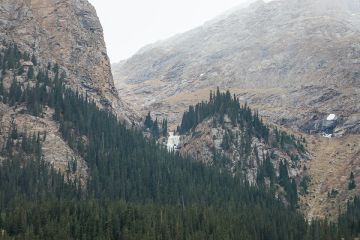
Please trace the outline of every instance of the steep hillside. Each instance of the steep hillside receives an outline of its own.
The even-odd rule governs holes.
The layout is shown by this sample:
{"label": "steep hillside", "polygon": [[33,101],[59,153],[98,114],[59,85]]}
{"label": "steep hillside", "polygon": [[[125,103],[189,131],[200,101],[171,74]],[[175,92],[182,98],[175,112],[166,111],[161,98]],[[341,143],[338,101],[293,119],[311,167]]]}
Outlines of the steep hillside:
{"label": "steep hillside", "polygon": [[[346,209],[348,200],[352,200],[359,194],[360,174],[360,147],[359,143],[360,135],[347,135],[342,137],[329,139],[327,138],[316,138],[313,136],[306,136],[307,140],[314,143],[309,145],[309,151],[312,155],[312,160],[307,162],[308,175],[312,177],[308,190],[309,194],[302,196],[301,201],[302,210],[307,218],[310,219],[327,216],[331,220],[335,220],[337,216],[339,209],[343,212]],[[353,173],[356,185],[354,189],[349,187],[351,173]]]}
{"label": "steep hillside", "polygon": [[292,207],[297,206],[298,194],[307,192],[307,186],[303,185],[307,175],[305,164],[311,158],[306,149],[306,141],[301,137],[296,137],[278,129],[274,126],[270,127],[263,123],[257,112],[252,111],[247,105],[241,105],[236,96],[232,97],[229,91],[222,93],[218,89],[215,94],[210,93],[210,99],[195,106],[190,106],[188,111],[184,113],[181,124],[178,128],[178,132],[182,134],[181,139],[180,153],[185,156],[190,156],[194,159],[209,165],[242,177],[252,185],[264,185],[276,191],[279,198],[286,198]]}
{"label": "steep hillside", "polygon": [[[255,2],[246,9],[237,9],[200,27],[162,42],[147,46],[131,58],[115,66],[114,73],[115,83],[122,97],[134,103],[134,107],[144,115],[149,111],[158,117],[165,116],[169,121],[169,125],[173,128],[180,124],[181,114],[190,106],[207,99],[209,92],[218,86],[222,89],[230,89],[242,103],[246,102],[252,109],[257,109],[264,122],[277,125],[296,135],[302,135],[306,140],[312,159],[306,163],[307,173],[310,177],[309,194],[301,198],[301,208],[308,218],[331,216],[337,215],[339,204],[343,210],[349,199],[360,192],[359,186],[350,191],[347,187],[351,171],[359,178],[360,174],[358,167],[358,146],[360,130],[360,87],[359,83],[360,45],[360,2],[353,0],[280,0],[266,3],[262,1]],[[206,155],[208,151],[205,145],[214,146],[211,127],[203,125],[198,125],[203,131],[199,140],[189,140],[198,147],[186,146],[193,154]],[[327,193],[336,188],[338,192],[327,199]],[[334,137],[329,139],[323,137]]]}
{"label": "steep hillside", "polygon": [[[86,0],[5,0],[0,2],[0,69],[1,89],[2,93],[9,91],[10,100],[3,96],[0,105],[1,138],[0,143],[4,145],[13,125],[17,127],[18,134],[39,134],[45,137],[42,145],[44,160],[63,173],[69,173],[71,179],[80,179],[84,185],[89,175],[89,169],[83,157],[64,140],[61,131],[61,124],[53,118],[55,111],[54,107],[43,99],[44,89],[49,82],[61,79],[65,82],[66,86],[82,94],[86,94],[88,98],[94,100],[99,107],[108,109],[130,125],[137,115],[120,99],[114,86],[109,59],[107,55],[101,26],[95,10]],[[24,96],[19,103],[19,88],[23,90],[34,89],[41,89],[40,92],[33,92],[34,96]],[[68,172],[70,164],[76,164],[76,170]]]}
{"label": "steep hillside", "polygon": [[306,131],[320,131],[313,119],[322,119],[330,113],[335,113],[342,118],[336,130],[340,135],[346,131],[359,133],[359,106],[356,102],[359,98],[359,68],[360,49],[358,42],[360,35],[360,11],[359,2],[354,0],[343,1],[339,0],[331,1],[323,0],[307,1],[293,0],[280,0],[267,3],[258,1],[246,9],[241,9],[210,22],[203,26],[165,41],[145,47],[131,58],[115,67],[114,71],[115,81],[120,95],[134,103],[137,110],[152,110],[160,114],[165,113],[171,122],[175,122],[178,117],[187,106],[207,98],[209,90],[219,86],[223,89],[229,88],[252,106],[259,108],[261,115],[269,117],[271,121],[288,125]]}
{"label": "steep hillside", "polygon": [[35,55],[40,65],[46,65],[50,62],[59,64],[65,71],[67,75],[67,82],[69,86],[82,92],[86,92],[102,106],[111,109],[117,113],[119,117],[129,122],[132,120],[130,110],[124,102],[119,99],[113,81],[110,63],[107,54],[103,36],[103,31],[95,10],[86,0],[2,0],[0,7],[0,40],[12,41],[17,44],[18,48],[22,51]]}

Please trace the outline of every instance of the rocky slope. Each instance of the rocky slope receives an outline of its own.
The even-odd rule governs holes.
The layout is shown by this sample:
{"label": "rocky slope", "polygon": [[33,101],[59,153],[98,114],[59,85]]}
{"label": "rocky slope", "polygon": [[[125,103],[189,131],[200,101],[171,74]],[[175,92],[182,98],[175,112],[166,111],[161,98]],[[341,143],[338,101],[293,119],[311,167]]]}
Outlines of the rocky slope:
{"label": "rocky slope", "polygon": [[133,121],[131,112],[125,103],[119,99],[115,88],[113,82],[110,63],[107,54],[103,36],[103,31],[95,10],[93,6],[86,0],[2,0],[0,6],[0,39],[4,39],[16,42],[20,50],[35,54],[41,64],[46,65],[50,62],[59,64],[67,73],[67,79],[69,86],[82,92],[86,92],[102,106],[112,109],[117,113],[119,117],[129,122]]}
{"label": "rocky slope", "polygon": [[359,195],[359,187],[350,190],[348,186],[351,172],[355,173],[355,181],[358,186],[360,183],[360,145],[359,143],[360,135],[354,135],[350,134],[342,137],[329,139],[327,138],[318,138],[315,136],[306,136],[310,143],[308,149],[312,156],[312,160],[307,162],[308,175],[312,177],[309,186],[309,194],[302,196],[301,201],[301,208],[305,215],[308,219],[319,218],[326,216],[331,220],[336,220],[339,208],[343,213],[346,209],[347,200],[353,200],[355,196]]}
{"label": "rocky slope", "polygon": [[[207,119],[198,125],[192,132],[182,136],[180,153],[186,156],[190,156],[194,159],[204,162],[210,165],[219,165],[234,173],[240,173],[245,176],[248,181],[252,184],[256,184],[258,172],[261,167],[264,163],[267,156],[271,156],[271,161],[274,167],[276,175],[279,176],[279,167],[281,160],[287,163],[290,177],[297,180],[298,184],[302,181],[302,176],[305,176],[304,167],[311,156],[306,152],[302,152],[298,150],[291,145],[287,147],[292,150],[287,151],[278,147],[271,146],[271,144],[265,142],[263,138],[252,137],[250,141],[250,152],[246,158],[242,152],[242,145],[244,145],[244,131],[238,126],[234,126],[229,119],[225,116],[225,124],[214,124],[213,118]],[[227,157],[230,162],[224,163],[214,163],[214,153]],[[223,145],[226,134],[230,134],[233,138],[230,143],[228,148],[224,148]],[[295,161],[292,155],[297,156]]]}
{"label": "rocky slope", "polygon": [[357,43],[360,36],[360,7],[358,1],[353,0],[341,1],[315,0],[317,1],[282,0],[265,3],[259,0],[246,9],[238,10],[208,23],[203,26],[163,42],[147,46],[131,58],[115,67],[114,71],[115,81],[121,95],[135,103],[135,109],[145,111],[149,109],[170,114],[170,120],[176,121],[177,115],[190,103],[207,98],[208,87],[230,88],[245,100],[263,110],[262,115],[267,116],[275,122],[284,123],[303,129],[314,123],[313,118],[322,118],[327,114],[334,112],[342,117],[337,131],[342,133],[346,130],[359,133],[359,106],[356,101],[359,97],[359,79],[360,47]]}

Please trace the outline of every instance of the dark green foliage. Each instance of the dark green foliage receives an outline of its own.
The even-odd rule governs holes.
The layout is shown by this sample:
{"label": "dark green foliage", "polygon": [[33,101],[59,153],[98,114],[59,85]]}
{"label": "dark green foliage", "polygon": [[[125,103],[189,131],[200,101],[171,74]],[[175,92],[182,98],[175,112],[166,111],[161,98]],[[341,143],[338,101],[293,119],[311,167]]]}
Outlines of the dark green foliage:
{"label": "dark green foliage", "polygon": [[263,156],[264,162],[263,160],[263,164],[258,167],[257,182],[259,185],[264,184],[264,178],[266,178],[270,180],[270,184],[274,184],[276,181],[275,177],[276,177],[275,171],[270,157],[268,153],[266,156]]}
{"label": "dark green foliage", "polygon": [[339,193],[338,190],[334,189],[332,189],[331,192],[328,192],[328,198],[336,198]]}
{"label": "dark green foliage", "polygon": [[18,82],[14,80],[11,85],[9,91],[8,97],[8,101],[11,106],[15,105],[18,101],[19,102],[22,96],[22,92],[20,84],[16,83]]}
{"label": "dark green foliage", "polygon": [[[60,69],[58,64],[56,63],[55,63],[52,70],[54,73],[58,73]],[[52,65],[48,66],[51,67],[51,66]]]}
{"label": "dark green foliage", "polygon": [[144,124],[145,129],[151,129],[153,125],[153,121],[151,115],[151,114],[149,111],[148,114],[145,119]]}
{"label": "dark green foliage", "polygon": [[159,139],[160,134],[160,130],[159,125],[157,117],[153,123],[151,130],[152,136],[157,139],[158,137]]}
{"label": "dark green foliage", "polygon": [[355,189],[356,187],[355,179],[354,174],[355,173],[351,172],[348,186],[348,189],[351,190]]}
{"label": "dark green foliage", "polygon": [[17,74],[20,75],[24,74],[25,71],[23,65],[22,65],[20,66],[19,66]]}
{"label": "dark green foliage", "polygon": [[231,135],[230,135],[228,131],[225,131],[225,132],[221,146],[224,150],[228,150],[230,147],[232,143]]}
{"label": "dark green foliage", "polygon": [[167,119],[163,119],[161,129],[162,136],[166,137],[168,134],[168,123]]}
{"label": "dark green foliage", "polygon": [[16,69],[20,66],[19,62],[22,56],[16,44],[10,44],[7,48],[2,50],[1,56],[2,60],[2,67],[3,73],[5,70],[12,69]]}
{"label": "dark green foliage", "polygon": [[30,54],[26,52],[24,53],[23,54],[23,60],[26,61],[30,61]]}
{"label": "dark green foliage", "polygon": [[31,61],[34,65],[35,67],[37,64],[37,60],[35,55],[33,54],[31,58]]}
{"label": "dark green foliage", "polygon": [[305,178],[304,176],[300,183],[301,191],[301,193],[305,195],[306,194],[308,194],[308,188],[309,184],[311,181],[311,180],[309,176],[305,176]]}
{"label": "dark green foliage", "polygon": [[355,236],[358,237],[360,232],[360,198],[356,196],[353,202],[348,202],[347,206],[347,210],[345,213],[341,214],[338,220],[338,223],[339,235],[345,239],[353,239]]}
{"label": "dark green foliage", "polygon": [[167,119],[163,119],[162,123],[161,121],[161,127],[158,120],[156,117],[155,121],[152,119],[150,111],[145,118],[144,125],[145,130],[150,130],[151,135],[156,139],[162,136],[166,137],[168,132],[168,126]]}
{"label": "dark green foliage", "polygon": [[253,113],[247,105],[241,106],[237,97],[235,96],[231,96],[230,92],[220,93],[219,87],[215,94],[210,93],[210,98],[208,102],[202,102],[195,106],[190,106],[188,111],[184,113],[179,131],[183,134],[192,129],[193,129],[201,122],[206,118],[214,116],[219,123],[224,124],[224,119],[225,115],[229,117],[230,120],[233,125],[239,124],[241,126],[245,126],[250,129],[251,133],[266,140],[268,139],[269,129],[264,125],[262,121],[259,117],[258,113]]}
{"label": "dark green foliage", "polygon": [[288,199],[290,205],[292,208],[296,208],[297,206],[298,196],[297,189],[297,185],[294,179],[291,179],[288,174],[288,166],[286,161],[281,161],[279,167],[279,177],[278,181],[279,185],[283,187],[287,195],[287,201]]}
{"label": "dark green foliage", "polygon": [[34,67],[32,66],[30,66],[28,70],[27,77],[29,80],[33,80],[34,76]]}
{"label": "dark green foliage", "polygon": [[261,186],[264,185],[264,180],[265,178],[269,180],[272,187],[275,184],[279,184],[284,190],[286,194],[286,198],[291,208],[297,208],[298,198],[297,184],[296,184],[295,180],[290,178],[288,174],[288,170],[287,163],[283,161],[280,162],[279,169],[279,176],[280,177],[276,178],[274,167],[272,163],[269,155],[265,155],[267,156],[263,156],[264,162],[258,167],[257,178],[257,184]]}
{"label": "dark green foliage", "polygon": [[291,152],[297,151],[297,153],[301,154],[306,152],[305,146],[303,144],[305,139],[301,140],[302,139],[296,139],[295,135],[290,135],[285,132],[286,131],[281,131],[276,128],[273,131],[273,135],[270,137],[274,140],[271,141],[271,145],[274,147],[278,147],[281,149],[285,150],[294,160],[298,160],[298,155],[293,155]]}

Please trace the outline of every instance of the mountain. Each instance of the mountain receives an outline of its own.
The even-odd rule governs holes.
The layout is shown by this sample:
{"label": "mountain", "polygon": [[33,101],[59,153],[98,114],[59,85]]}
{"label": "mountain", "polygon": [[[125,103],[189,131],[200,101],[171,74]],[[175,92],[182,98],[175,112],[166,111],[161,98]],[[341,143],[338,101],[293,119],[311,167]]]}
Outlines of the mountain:
{"label": "mountain", "polygon": [[[352,0],[281,0],[268,2],[257,1],[245,9],[237,9],[197,28],[164,41],[144,47],[131,58],[114,67],[115,84],[121,97],[133,103],[134,108],[145,115],[148,111],[159,118],[166,117],[173,128],[180,124],[181,114],[190,106],[207,99],[209,92],[218,86],[222,89],[230,89],[243,104],[247,103],[252,109],[257,109],[265,122],[286,128],[286,132],[293,132],[306,138],[311,159],[305,166],[311,179],[308,194],[301,199],[301,209],[309,219],[326,216],[332,218],[337,215],[339,206],[344,210],[346,201],[352,199],[360,192],[358,188],[349,190],[347,185],[352,171],[360,181],[360,149],[358,144],[360,137],[360,106],[358,102],[360,98],[359,72],[360,54],[360,6],[358,1]],[[331,195],[331,191],[338,194]]]}
{"label": "mountain", "polygon": [[248,103],[259,108],[261,114],[268,117],[274,122],[286,124],[305,131],[322,131],[316,125],[314,118],[322,119],[331,113],[341,116],[341,121],[336,130],[340,135],[346,131],[359,133],[359,107],[357,103],[359,96],[359,48],[358,44],[360,13],[359,4],[356,0],[340,1],[318,0],[314,1],[283,0],[266,3],[259,0],[247,8],[238,10],[208,23],[200,27],[160,43],[148,46],[114,69],[115,83],[121,96],[134,103],[136,109],[141,111],[154,110],[159,113],[165,112],[173,123],[188,105],[206,98],[210,89],[219,86],[223,89],[229,88]]}
{"label": "mountain", "polygon": [[[240,162],[235,163],[241,171],[229,171],[221,167],[227,157],[225,151],[214,155],[212,160],[221,166],[205,164],[194,159],[169,151],[151,138],[146,138],[139,127],[130,127],[125,115],[116,114],[127,109],[114,109],[117,103],[112,103],[108,90],[112,85],[111,79],[107,78],[106,55],[101,49],[101,34],[96,38],[91,34],[76,28],[79,19],[90,32],[97,31],[89,23],[90,19],[97,19],[89,4],[82,0],[48,1],[25,0],[12,2],[4,1],[0,3],[2,26],[6,26],[0,43],[0,238],[8,240],[23,239],[143,239],[252,239],[256,240],[275,239],[321,240],[350,239],[358,235],[360,231],[359,224],[360,200],[356,197],[339,216],[336,223],[313,219],[310,223],[297,211],[298,201],[297,185],[288,168],[289,161],[296,161],[306,155],[304,139],[289,135],[281,130],[265,125],[257,111],[251,111],[247,104],[240,105],[239,99],[228,92],[212,94],[208,103],[201,103],[185,112],[179,131],[190,136],[192,128],[200,131],[210,116],[213,127],[219,130],[217,137],[222,138],[221,148],[238,153],[240,157],[248,155],[260,159],[248,161],[257,169],[256,184],[249,184],[243,176]],[[50,23],[61,23],[68,28],[59,28],[67,37],[56,44],[58,52],[52,52],[53,45],[48,43],[58,38],[47,37],[54,29],[43,24],[53,18]],[[153,122],[148,114],[147,123],[154,126],[151,131],[159,135],[160,131],[157,119]],[[350,174],[349,190],[357,189],[356,172]],[[84,40],[84,49],[72,50],[78,36]],[[329,121],[335,121],[336,115],[329,115]],[[103,67],[96,57],[104,58]],[[167,122],[163,120],[162,131],[166,129]],[[50,13],[43,15],[39,13],[50,9]],[[91,66],[90,56],[94,62],[99,66]],[[203,136],[194,131],[192,137]],[[28,39],[34,40],[34,45],[29,45]],[[79,14],[67,21],[74,12]],[[266,151],[270,147],[279,151]],[[121,100],[113,93],[115,101]],[[335,196],[336,192],[332,191],[330,197]],[[68,40],[70,45],[62,47]],[[98,43],[91,48],[93,41]],[[288,203],[281,197],[286,196]],[[36,31],[31,32],[31,25]]]}
{"label": "mountain", "polygon": [[1,0],[0,17],[0,39],[16,43],[19,49],[35,55],[39,64],[57,63],[65,70],[69,86],[84,93],[85,91],[102,106],[111,109],[118,114],[119,117],[130,123],[133,119],[131,115],[131,111],[124,102],[120,100],[114,86],[111,70],[111,68],[104,41],[102,27],[93,6],[85,0]]}
{"label": "mountain", "polygon": [[[0,75],[2,87],[13,95],[18,86],[23,90],[33,87],[38,87],[37,82],[47,82],[60,78],[65,82],[66,86],[82,94],[87,95],[88,99],[94,100],[99,107],[108,109],[130,125],[132,121],[136,119],[136,114],[119,97],[115,89],[111,71],[111,66],[107,54],[103,36],[103,31],[95,10],[86,0],[67,0],[63,1],[55,0],[3,0],[0,4],[0,51],[1,71]],[[44,157],[47,162],[52,164],[54,168],[66,172],[70,163],[74,161],[78,164],[77,170],[71,174],[71,178],[79,178],[85,182],[89,175],[88,165],[82,156],[67,143],[62,136],[59,122],[53,119],[55,108],[45,103],[40,91],[30,98],[26,97],[19,104],[15,104],[19,99],[15,98],[9,102],[3,96],[0,104],[1,136],[0,144],[4,145],[13,125],[15,125],[19,133],[31,135],[40,133],[46,135],[42,145]],[[31,102],[31,107],[24,106],[24,102]]]}

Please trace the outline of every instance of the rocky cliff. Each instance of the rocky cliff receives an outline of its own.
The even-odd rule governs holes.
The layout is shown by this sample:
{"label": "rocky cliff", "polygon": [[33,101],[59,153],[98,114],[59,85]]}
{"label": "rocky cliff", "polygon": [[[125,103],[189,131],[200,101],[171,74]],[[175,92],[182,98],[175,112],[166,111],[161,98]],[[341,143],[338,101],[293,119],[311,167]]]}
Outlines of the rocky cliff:
{"label": "rocky cliff", "polygon": [[[38,86],[41,78],[54,79],[57,71],[65,82],[66,86],[85,94],[96,102],[98,106],[113,111],[122,120],[130,124],[136,116],[120,98],[114,86],[109,59],[107,55],[101,26],[95,10],[86,0],[1,0],[0,5],[0,58],[2,70],[0,74],[1,84],[7,91],[16,83],[24,90],[29,87]],[[44,159],[62,172],[70,175],[72,179],[79,178],[84,184],[89,174],[87,164],[84,160],[62,137],[59,124],[53,118],[54,110],[49,107],[40,110],[41,114],[32,114],[24,103],[16,104],[10,104],[2,95],[0,107],[0,144],[3,145],[14,123],[20,134],[40,134],[45,136],[42,143]],[[69,166],[75,162],[77,166],[76,170],[69,171]],[[35,95],[35,99],[41,97]]]}
{"label": "rocky cliff", "polygon": [[130,113],[130,110],[124,102],[120,100],[114,86],[111,70],[111,66],[107,54],[103,36],[103,31],[95,10],[93,6],[86,0],[2,0],[0,6],[0,38],[17,43],[20,50],[35,54],[40,64],[57,63],[66,71],[67,77],[67,84],[73,88],[84,93],[85,91],[102,106],[113,110],[120,118],[130,122],[133,120]]}

